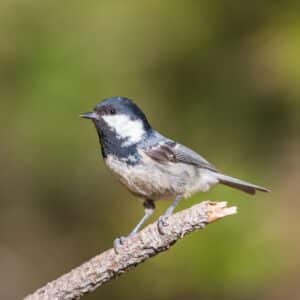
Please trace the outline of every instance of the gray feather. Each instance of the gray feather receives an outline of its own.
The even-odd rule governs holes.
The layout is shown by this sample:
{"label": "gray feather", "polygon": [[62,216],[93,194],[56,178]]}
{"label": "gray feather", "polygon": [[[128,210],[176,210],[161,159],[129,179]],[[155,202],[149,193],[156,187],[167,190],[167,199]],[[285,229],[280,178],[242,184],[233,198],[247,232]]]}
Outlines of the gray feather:
{"label": "gray feather", "polygon": [[253,195],[256,193],[256,189],[257,190],[265,192],[269,192],[271,191],[263,187],[246,182],[236,178],[232,177],[220,173],[219,172],[217,176],[219,181],[219,182],[225,185],[229,186],[233,188],[238,189],[247,193]]}
{"label": "gray feather", "polygon": [[152,139],[152,143],[147,143],[143,149],[147,155],[153,159],[162,163],[165,162],[178,162],[193,165],[200,168],[208,169],[215,172],[219,172],[218,171],[215,166],[210,163],[205,159],[201,156],[192,150],[187,147],[173,141],[165,138],[156,132],[155,139]]}
{"label": "gray feather", "polygon": [[254,195],[257,190],[265,192],[269,192],[269,190],[263,187],[232,177],[223,174],[218,171],[215,166],[210,163],[204,158],[189,148],[164,137],[156,132],[147,142],[143,147],[143,151],[150,157],[155,160],[161,163],[172,162],[182,163],[209,170],[213,172],[220,183],[245,192]]}
{"label": "gray feather", "polygon": [[182,145],[176,142],[172,150],[176,157],[177,161],[184,163],[193,165],[202,168],[208,169],[213,171],[218,172],[218,171],[214,165],[213,165],[200,155],[187,147]]}

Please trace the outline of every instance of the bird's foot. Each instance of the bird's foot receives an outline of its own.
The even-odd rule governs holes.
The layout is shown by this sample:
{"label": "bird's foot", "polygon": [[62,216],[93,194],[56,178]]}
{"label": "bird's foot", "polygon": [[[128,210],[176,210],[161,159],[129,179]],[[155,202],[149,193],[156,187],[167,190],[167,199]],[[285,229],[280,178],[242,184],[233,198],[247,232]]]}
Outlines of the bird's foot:
{"label": "bird's foot", "polygon": [[168,223],[167,221],[169,216],[167,215],[164,215],[160,216],[157,222],[158,230],[161,235],[164,235],[165,234],[164,229],[167,225],[168,227]]}
{"label": "bird's foot", "polygon": [[122,236],[120,237],[118,237],[114,240],[113,245],[114,249],[116,254],[119,254],[120,253],[120,249],[124,243],[127,238],[128,237]]}

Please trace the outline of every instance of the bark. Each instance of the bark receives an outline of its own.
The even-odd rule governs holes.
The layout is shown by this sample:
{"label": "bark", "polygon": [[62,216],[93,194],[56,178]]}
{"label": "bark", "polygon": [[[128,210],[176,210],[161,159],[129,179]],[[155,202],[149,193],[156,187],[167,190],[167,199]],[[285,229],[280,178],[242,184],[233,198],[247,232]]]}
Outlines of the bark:
{"label": "bark", "polygon": [[165,227],[164,234],[159,233],[156,222],[148,226],[135,235],[127,239],[119,249],[117,254],[114,249],[110,249],[98,255],[85,263],[46,285],[24,299],[29,300],[37,299],[50,300],[78,299],[82,296],[93,291],[105,283],[127,272],[132,268],[140,264],[151,257],[169,249],[175,242],[182,238],[187,234],[199,229],[203,229],[206,225],[219,219],[236,213],[236,207],[227,207],[227,202],[214,202],[206,201],[201,203],[170,216],[167,222],[169,224]]}

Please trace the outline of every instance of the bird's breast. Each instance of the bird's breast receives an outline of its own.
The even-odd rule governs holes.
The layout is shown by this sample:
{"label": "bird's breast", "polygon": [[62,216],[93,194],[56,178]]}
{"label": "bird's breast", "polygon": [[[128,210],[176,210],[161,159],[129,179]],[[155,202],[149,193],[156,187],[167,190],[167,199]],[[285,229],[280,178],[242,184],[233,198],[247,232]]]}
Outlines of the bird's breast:
{"label": "bird's breast", "polygon": [[197,191],[206,190],[207,180],[200,180],[206,178],[202,176],[200,169],[190,165],[179,163],[166,163],[162,164],[155,161],[144,154],[140,153],[141,158],[137,164],[130,164],[123,158],[120,159],[113,155],[108,155],[105,161],[107,166],[108,166],[120,182],[128,188],[132,193],[141,197],[156,200],[175,196],[180,194],[187,197]]}
{"label": "bird's breast", "polygon": [[108,155],[105,161],[110,170],[112,171],[118,180],[134,194],[141,197],[155,200],[164,197],[174,195],[171,193],[169,185],[163,173],[153,166],[148,164],[143,161],[139,161],[137,164],[132,163],[128,163],[130,158],[120,159],[112,155]]}

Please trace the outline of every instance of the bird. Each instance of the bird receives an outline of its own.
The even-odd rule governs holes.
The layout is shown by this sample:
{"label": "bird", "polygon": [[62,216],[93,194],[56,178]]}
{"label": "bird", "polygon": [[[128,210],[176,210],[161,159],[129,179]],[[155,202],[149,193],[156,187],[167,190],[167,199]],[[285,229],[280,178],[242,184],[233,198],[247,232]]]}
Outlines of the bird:
{"label": "bird", "polygon": [[99,138],[102,156],[106,165],[120,182],[134,195],[141,199],[144,207],[144,215],[128,236],[116,238],[114,242],[115,249],[124,243],[125,239],[136,234],[153,213],[157,201],[167,198],[174,198],[172,203],[158,220],[158,230],[162,235],[168,219],[181,199],[189,197],[198,192],[206,192],[213,186],[219,183],[244,192],[253,196],[257,191],[270,192],[268,189],[224,174],[199,154],[187,147],[162,135],[151,126],[145,114],[131,99],[124,97],[111,97],[103,100],[96,105],[93,111],[81,114],[80,117],[91,120],[94,124]]}

